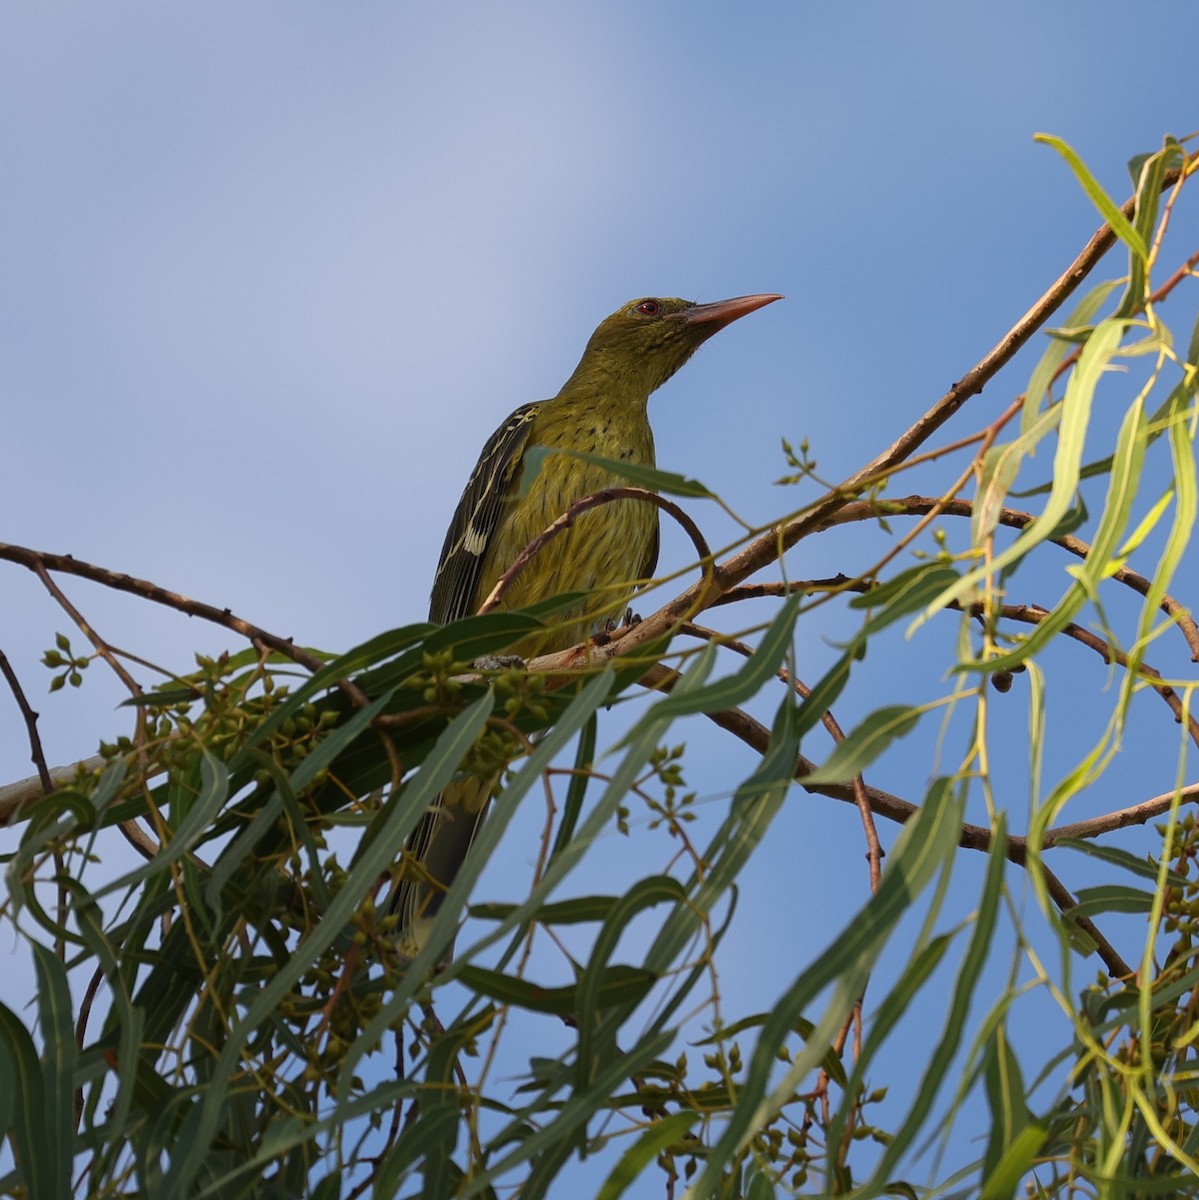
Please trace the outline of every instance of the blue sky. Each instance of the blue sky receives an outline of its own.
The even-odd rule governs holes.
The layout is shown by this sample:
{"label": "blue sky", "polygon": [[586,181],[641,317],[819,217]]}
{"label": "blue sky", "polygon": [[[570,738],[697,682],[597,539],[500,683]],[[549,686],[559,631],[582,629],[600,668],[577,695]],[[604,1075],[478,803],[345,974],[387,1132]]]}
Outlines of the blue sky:
{"label": "blue sky", "polygon": [[[1118,4],[638,5],[56,4],[44,1],[0,13],[0,130],[6,161],[0,252],[0,350],[2,539],[89,560],[209,601],[305,644],[340,650],[385,628],[421,619],[445,526],[480,445],[513,406],[557,391],[597,321],[631,296],[663,293],[705,300],[771,290],[788,297],[718,336],[651,403],[661,465],[701,478],[751,520],[766,520],[794,502],[771,484],[784,470],[778,438],[810,439],[825,476],[840,478],[898,434],[1000,337],[1076,253],[1098,220],[1058,156],[1031,140],[1037,130],[1065,137],[1120,199],[1128,193],[1125,161],[1199,125],[1194,76],[1182,60],[1195,15],[1189,3],[1154,4],[1153,23],[1185,33],[1173,64]],[[852,814],[796,792],[795,812],[761,865],[762,894],[746,896],[745,962],[777,952],[771,912],[800,913],[814,951],[865,893],[860,840]],[[51,760],[81,758],[127,722],[108,679],[47,700],[38,658],[65,622],[30,575],[4,567],[0,643],[36,699]],[[220,632],[69,580],[65,588],[111,642],[185,670],[192,652],[230,644]],[[30,774],[22,726],[0,700],[0,775]],[[980,420],[1001,410],[1028,376],[1018,370],[973,404]],[[815,543],[796,571],[823,576],[847,566],[834,544]],[[692,783],[715,800],[723,794],[717,747]],[[843,626],[806,628],[814,660]],[[1180,245],[1195,246],[1195,205],[1179,215]],[[910,676],[878,663],[880,697]],[[715,543],[731,529],[701,510]]]}

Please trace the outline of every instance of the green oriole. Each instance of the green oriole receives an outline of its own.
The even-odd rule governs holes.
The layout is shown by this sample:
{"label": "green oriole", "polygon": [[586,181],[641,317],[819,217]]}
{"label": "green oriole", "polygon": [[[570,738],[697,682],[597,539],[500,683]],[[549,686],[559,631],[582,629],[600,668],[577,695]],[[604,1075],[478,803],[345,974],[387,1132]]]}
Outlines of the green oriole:
{"label": "green oriole", "polygon": [[[627,482],[608,471],[567,455],[548,455],[525,495],[517,497],[524,452],[532,446],[577,450],[651,466],[655,463],[653,436],[646,412],[649,395],[668,380],[707,338],[737,319],[782,297],[762,293],[703,305],[676,298],[641,298],[628,303],[598,325],[572,375],[554,398],[520,406],[488,440],[462,495],[447,534],[432,588],[430,620],[441,625],[474,613],[522,549],[575,502],[592,493]],[[534,556],[502,598],[501,608],[517,608],[565,592],[592,592],[593,602],[555,618],[551,627],[518,641],[510,652],[524,658],[566,649],[586,639],[597,624],[623,613],[638,583],[652,577],[658,554],[658,509],[650,504],[626,498],[589,511]],[[408,842],[407,850],[421,865],[420,871],[400,880],[393,908],[401,917],[400,947],[409,956],[420,950],[445,890],[452,883],[485,811],[495,780],[465,777],[452,783],[423,817]]]}

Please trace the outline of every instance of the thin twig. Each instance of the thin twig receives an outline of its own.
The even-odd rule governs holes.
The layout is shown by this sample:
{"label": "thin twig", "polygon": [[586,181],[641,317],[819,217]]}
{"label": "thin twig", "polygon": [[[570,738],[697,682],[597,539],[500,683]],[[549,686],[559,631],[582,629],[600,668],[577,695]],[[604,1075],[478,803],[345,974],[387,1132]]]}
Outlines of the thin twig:
{"label": "thin twig", "polygon": [[[42,571],[69,574],[95,582],[114,590],[126,592],[190,616],[197,617],[235,632],[253,643],[259,644],[277,652],[313,673],[321,669],[324,664],[319,658],[298,646],[290,639],[281,637],[234,615],[231,611],[200,602],[142,579],[96,566],[67,555],[52,554],[6,543],[0,543],[0,558],[26,567],[36,574]],[[337,680],[336,684],[358,709],[368,706],[371,701],[349,680]]]}
{"label": "thin twig", "polygon": [[[6,680],[24,720],[31,749],[31,760],[37,769],[37,778],[42,790],[42,795],[48,795],[55,789],[50,770],[47,765],[37,728],[38,713],[31,706],[16,674],[4,652],[0,650],[0,671]],[[4,814],[0,812],[0,822],[4,821]]]}
{"label": "thin twig", "polygon": [[[141,698],[143,691],[105,641],[52,579],[44,564],[39,562],[32,569],[49,592],[88,639],[97,653],[110,667],[134,698]],[[130,845],[148,860],[153,858],[161,847],[133,818],[119,823],[119,829]],[[145,708],[138,705],[136,719],[137,732],[136,736],[137,752],[141,760],[143,779],[147,775],[149,764],[145,751],[146,729]]]}

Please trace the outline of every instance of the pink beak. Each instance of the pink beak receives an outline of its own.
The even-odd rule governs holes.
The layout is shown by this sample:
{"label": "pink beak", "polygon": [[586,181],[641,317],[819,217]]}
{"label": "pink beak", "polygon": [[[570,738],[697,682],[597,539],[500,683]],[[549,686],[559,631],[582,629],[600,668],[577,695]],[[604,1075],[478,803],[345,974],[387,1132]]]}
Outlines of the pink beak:
{"label": "pink beak", "polygon": [[731,323],[739,318],[782,298],[781,294],[755,294],[704,304],[698,304],[678,314],[681,320],[688,324],[700,324],[713,323],[719,329]]}

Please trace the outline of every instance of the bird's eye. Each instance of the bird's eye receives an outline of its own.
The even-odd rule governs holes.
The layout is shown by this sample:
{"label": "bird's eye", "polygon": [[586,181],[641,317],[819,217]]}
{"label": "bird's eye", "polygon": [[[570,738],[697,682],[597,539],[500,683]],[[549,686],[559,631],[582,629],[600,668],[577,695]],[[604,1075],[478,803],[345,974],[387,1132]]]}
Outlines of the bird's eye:
{"label": "bird's eye", "polygon": [[661,304],[656,300],[648,299],[641,302],[637,307],[637,311],[644,315],[656,315],[660,313],[661,309]]}

